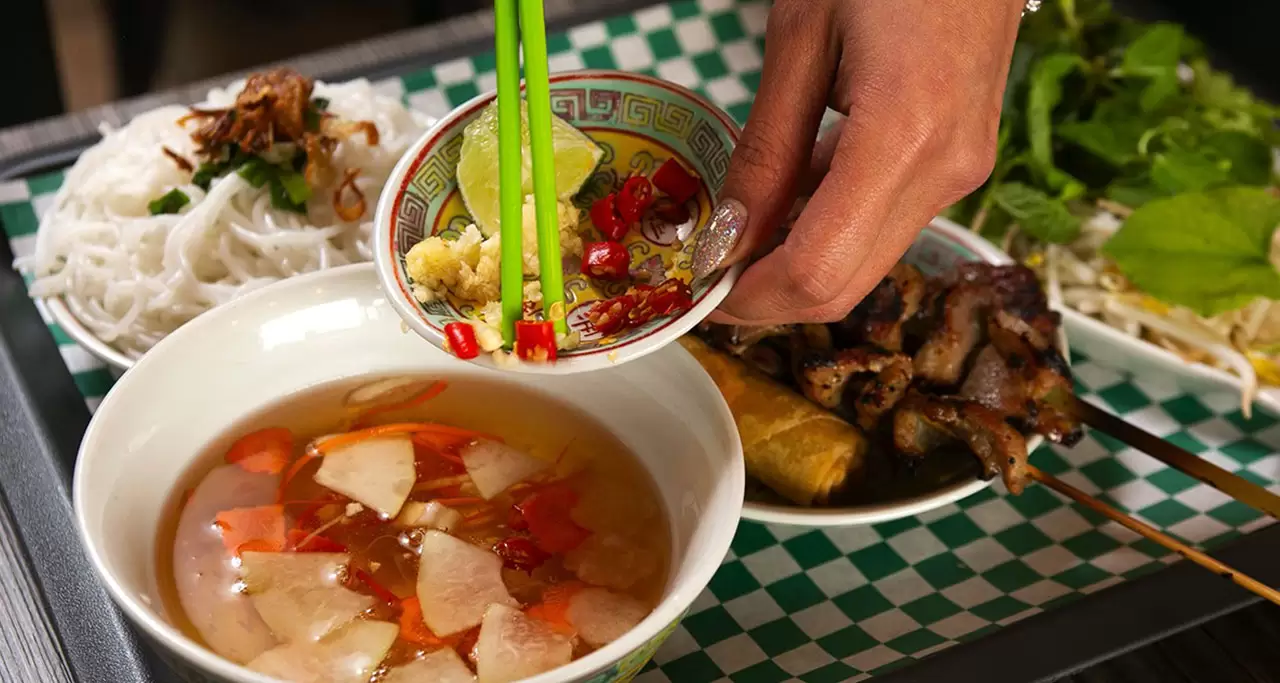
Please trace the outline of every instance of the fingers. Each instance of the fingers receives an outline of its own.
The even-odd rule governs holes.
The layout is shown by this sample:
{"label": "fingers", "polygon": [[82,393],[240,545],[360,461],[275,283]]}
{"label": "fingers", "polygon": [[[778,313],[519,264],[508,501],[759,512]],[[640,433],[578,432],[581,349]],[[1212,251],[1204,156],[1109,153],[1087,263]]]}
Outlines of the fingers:
{"label": "fingers", "polygon": [[918,171],[922,160],[936,160],[939,151],[934,136],[918,132],[918,126],[889,107],[882,114],[870,114],[849,122],[840,133],[830,170],[796,222],[784,244],[746,269],[714,320],[739,324],[769,324],[787,322],[823,322],[840,319],[872,288],[908,248],[917,232],[930,220],[938,207],[940,187]]}
{"label": "fingers", "polygon": [[694,256],[694,275],[698,278],[741,259],[781,223],[795,198],[797,181],[808,166],[810,153],[826,103],[835,67],[836,51],[832,48],[828,3],[816,3],[805,0],[781,0],[771,9],[766,38],[765,62],[761,84],[742,135],[734,151],[718,205],[708,226],[701,232]]}

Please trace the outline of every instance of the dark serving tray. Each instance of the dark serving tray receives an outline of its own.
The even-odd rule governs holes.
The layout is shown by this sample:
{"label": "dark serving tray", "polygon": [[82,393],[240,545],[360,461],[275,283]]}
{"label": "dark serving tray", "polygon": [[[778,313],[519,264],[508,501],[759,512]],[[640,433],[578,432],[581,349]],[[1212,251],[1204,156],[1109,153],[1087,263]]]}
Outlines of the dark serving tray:
{"label": "dark serving tray", "polygon": [[[139,638],[112,604],[94,574],[77,536],[69,498],[71,473],[89,413],[18,273],[0,267],[0,564],[15,556],[19,574],[11,576],[0,570],[0,618],[9,619],[0,629],[0,682],[75,681],[82,683],[167,682],[181,680]],[[932,681],[997,683],[1052,680],[1261,600],[1224,579],[1184,562],[1022,621],[973,642],[949,648],[918,663],[876,678],[886,683]],[[492,34],[491,21],[482,13],[292,62],[297,68],[322,78],[379,77],[487,48]],[[120,121],[160,103],[187,100],[207,89],[207,84],[102,108],[80,115],[0,133],[0,181],[65,166],[95,139],[96,121]],[[1268,584],[1280,585],[1280,524],[1245,536],[1214,553],[1222,560]],[[653,4],[651,0],[547,0],[549,25],[556,28]],[[0,263],[12,260],[7,242],[0,239]],[[33,662],[37,670],[16,669],[15,658]]]}

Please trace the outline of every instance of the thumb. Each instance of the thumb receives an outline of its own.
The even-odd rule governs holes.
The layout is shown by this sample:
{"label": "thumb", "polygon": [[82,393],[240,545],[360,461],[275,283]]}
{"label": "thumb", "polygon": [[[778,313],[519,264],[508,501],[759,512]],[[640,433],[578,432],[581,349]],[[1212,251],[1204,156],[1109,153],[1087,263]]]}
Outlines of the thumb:
{"label": "thumb", "polygon": [[830,54],[826,13],[814,7],[828,3],[786,2],[777,2],[769,15],[763,71],[760,86],[741,137],[733,153],[717,205],[706,227],[700,232],[693,257],[693,274],[698,279],[744,258],[782,222],[795,200],[797,181],[808,167],[810,154],[826,106],[835,66],[835,55]]}

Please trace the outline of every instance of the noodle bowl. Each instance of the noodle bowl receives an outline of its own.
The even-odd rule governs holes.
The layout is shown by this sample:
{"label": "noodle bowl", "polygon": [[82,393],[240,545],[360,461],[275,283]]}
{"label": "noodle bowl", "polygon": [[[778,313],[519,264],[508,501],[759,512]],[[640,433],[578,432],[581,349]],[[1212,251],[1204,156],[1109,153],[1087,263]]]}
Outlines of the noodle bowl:
{"label": "noodle bowl", "polygon": [[[178,123],[189,109],[171,105],[142,114],[117,131],[103,125],[103,139],[79,157],[42,219],[33,254],[16,262],[17,268],[35,277],[30,293],[37,297],[60,297],[70,312],[87,331],[130,359],[138,358],[168,334],[196,316],[252,290],[297,274],[371,260],[372,208],[354,221],[343,221],[329,200],[338,181],[316,189],[303,214],[274,207],[267,186],[255,187],[234,171],[216,179],[204,190],[166,154],[165,147],[183,158],[193,158],[196,151],[191,135],[199,123]],[[367,196],[376,197],[398,159],[429,123],[426,116],[409,110],[396,99],[378,94],[367,80],[337,84],[316,83],[314,94],[329,101],[328,111],[342,119],[372,121],[378,130],[378,144],[369,146],[363,136],[346,137],[337,144],[331,159],[336,166],[361,170],[355,184]],[[148,204],[175,188],[191,200],[181,213],[152,215]],[[231,107],[244,82],[210,92],[201,108]]]}

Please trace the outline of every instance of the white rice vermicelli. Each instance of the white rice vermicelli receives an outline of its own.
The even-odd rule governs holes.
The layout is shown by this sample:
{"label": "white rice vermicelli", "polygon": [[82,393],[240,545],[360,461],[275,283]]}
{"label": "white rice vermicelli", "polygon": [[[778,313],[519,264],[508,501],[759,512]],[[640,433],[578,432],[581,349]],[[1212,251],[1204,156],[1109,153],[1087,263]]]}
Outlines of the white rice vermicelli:
{"label": "white rice vermicelli", "polygon": [[[342,221],[332,207],[333,186],[315,189],[305,215],[272,207],[268,186],[255,188],[234,172],[215,180],[206,193],[162,151],[166,147],[194,162],[193,122],[184,127],[177,123],[189,110],[173,105],[142,114],[118,131],[103,127],[104,139],[84,153],[69,171],[49,210],[42,216],[33,254],[16,262],[20,270],[33,274],[32,296],[63,296],[71,312],[93,333],[129,356],[138,357],[165,336],[199,314],[254,289],[294,275],[371,259],[372,214],[379,194],[394,165],[430,122],[424,115],[408,110],[396,99],[378,94],[367,80],[337,84],[316,83],[313,95],[329,99],[328,111],[344,120],[374,122],[380,143],[371,147],[360,133],[340,141],[332,157],[335,169],[361,169],[356,184],[366,197],[366,213],[356,222]],[[148,204],[176,187],[192,200],[179,214],[151,216]],[[229,107],[244,84],[240,82],[210,92],[202,107]]]}

